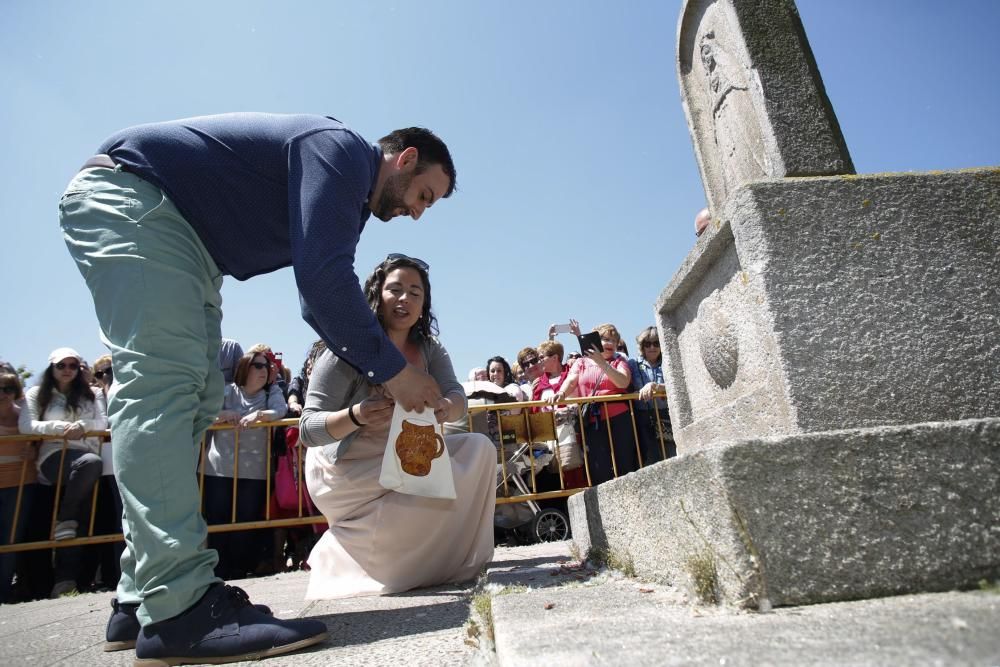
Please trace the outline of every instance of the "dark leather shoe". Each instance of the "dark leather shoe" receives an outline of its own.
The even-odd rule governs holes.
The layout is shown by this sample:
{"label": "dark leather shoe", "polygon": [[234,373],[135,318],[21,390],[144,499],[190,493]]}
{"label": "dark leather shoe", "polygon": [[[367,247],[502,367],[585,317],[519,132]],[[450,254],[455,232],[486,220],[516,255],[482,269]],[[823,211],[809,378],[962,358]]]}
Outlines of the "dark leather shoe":
{"label": "dark leather shoe", "polygon": [[[111,605],[113,610],[106,627],[106,641],[103,648],[104,652],[110,652],[130,649],[134,649],[141,627],[136,615],[139,605],[132,603],[119,603],[116,598],[112,598]],[[267,605],[258,604],[253,606],[265,615],[273,615],[271,610]]]}
{"label": "dark leather shoe", "polygon": [[178,616],[145,626],[140,630],[136,643],[135,667],[157,667],[190,664],[217,664],[253,660],[289,653],[324,641],[328,636],[328,629],[323,622],[309,619],[283,620],[262,613],[251,604],[245,592],[238,588],[219,583],[211,585],[199,602]]}

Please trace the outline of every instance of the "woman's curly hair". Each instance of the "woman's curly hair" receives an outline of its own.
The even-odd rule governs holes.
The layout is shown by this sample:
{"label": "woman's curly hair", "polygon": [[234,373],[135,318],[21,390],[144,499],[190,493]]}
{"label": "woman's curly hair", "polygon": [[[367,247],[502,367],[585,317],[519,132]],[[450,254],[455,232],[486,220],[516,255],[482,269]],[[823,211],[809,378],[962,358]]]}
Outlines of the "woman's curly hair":
{"label": "woman's curly hair", "polygon": [[421,317],[411,328],[407,338],[413,342],[438,335],[439,331],[436,318],[431,310],[431,287],[427,271],[415,260],[402,256],[384,259],[365,280],[364,292],[369,305],[381,325],[386,328],[381,314],[382,298],[382,291],[387,275],[392,271],[399,268],[409,268],[418,272],[424,287],[424,299]]}

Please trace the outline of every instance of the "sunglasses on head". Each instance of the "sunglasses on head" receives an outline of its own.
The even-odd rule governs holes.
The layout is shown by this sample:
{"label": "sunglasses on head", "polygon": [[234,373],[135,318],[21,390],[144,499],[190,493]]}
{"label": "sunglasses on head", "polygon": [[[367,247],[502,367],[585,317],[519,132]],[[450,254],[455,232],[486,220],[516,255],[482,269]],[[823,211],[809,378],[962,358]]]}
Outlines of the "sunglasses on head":
{"label": "sunglasses on head", "polygon": [[113,380],[113,372],[111,368],[107,368],[109,369],[95,371],[94,375],[97,379],[101,379],[106,376],[109,380]]}
{"label": "sunglasses on head", "polygon": [[249,365],[258,370],[262,370],[270,368],[270,363],[266,362],[251,362]]}
{"label": "sunglasses on head", "polygon": [[399,253],[389,253],[386,258],[385,262],[392,262],[400,260],[407,260],[412,263],[425,272],[429,272],[429,265],[424,261],[414,257]]}
{"label": "sunglasses on head", "polygon": [[63,370],[67,369],[74,370],[79,370],[80,366],[78,363],[72,362],[67,363],[65,362],[59,362],[54,364],[55,368],[59,370]]}
{"label": "sunglasses on head", "polygon": [[3,393],[14,395],[18,394],[18,388],[13,385],[4,385],[0,390]]}

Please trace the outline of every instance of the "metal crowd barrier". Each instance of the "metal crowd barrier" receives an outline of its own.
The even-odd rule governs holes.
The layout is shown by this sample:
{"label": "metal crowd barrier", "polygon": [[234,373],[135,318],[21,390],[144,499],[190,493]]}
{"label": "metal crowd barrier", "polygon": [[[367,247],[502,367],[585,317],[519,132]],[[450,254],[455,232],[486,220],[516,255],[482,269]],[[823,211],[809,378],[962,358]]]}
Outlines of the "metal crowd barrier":
{"label": "metal crowd barrier", "polygon": [[[580,405],[576,416],[585,476],[585,485],[567,489],[563,464],[554,438],[547,438],[555,432],[544,427],[545,415],[552,415],[552,406],[544,401],[528,401],[476,406],[470,406],[466,418],[468,431],[473,432],[473,416],[482,412],[496,412],[501,444],[497,450],[502,482],[498,491],[497,504],[516,503],[566,497],[593,486],[588,458],[587,431],[583,418],[585,405],[592,403],[628,403],[639,468],[643,465],[634,401],[640,399],[637,393],[617,395],[566,399],[560,406]],[[233,494],[230,523],[208,525],[208,532],[213,533],[253,529],[303,526],[325,523],[323,515],[310,515],[306,504],[303,472],[306,449],[299,440],[296,444],[299,482],[297,516],[289,518],[272,518],[270,498],[274,483],[272,465],[267,470],[264,518],[260,520],[236,522],[240,430],[230,424],[211,425],[209,431],[234,430]],[[11,531],[8,535],[0,536],[0,553],[6,553],[116,542],[124,539],[121,532],[95,535],[94,529],[100,482],[95,484],[91,499],[90,516],[85,536],[59,541],[52,539],[62,490],[63,468],[68,447],[65,441],[60,456],[60,465],[50,523],[48,540],[14,543],[28,468],[36,463],[32,460],[23,460]],[[559,480],[559,489],[537,492],[539,475],[532,452],[534,447],[552,447]],[[514,453],[527,446],[531,485],[529,493],[516,494],[512,491],[508,471],[508,452]],[[266,461],[271,461],[274,428],[299,425],[297,418],[258,423],[250,428],[268,428]],[[0,436],[0,443],[49,440],[63,440],[57,436],[22,435]],[[662,431],[661,411],[653,401],[662,460],[667,458],[666,439],[671,436]],[[610,444],[610,453],[614,477],[619,477],[610,420],[603,420]],[[199,464],[198,477],[199,491],[204,498],[204,471]],[[84,437],[110,437],[109,431],[87,432]],[[201,460],[205,457],[207,437],[203,437],[201,443]],[[665,398],[665,394],[656,394],[653,398]],[[518,415],[508,414],[517,410],[522,412]]]}
{"label": "metal crowd barrier", "polygon": [[[501,482],[496,501],[498,505],[567,497],[593,486],[589,461],[587,436],[588,430],[584,421],[585,407],[591,404],[628,402],[632,431],[632,436],[639,468],[644,467],[643,457],[636,419],[635,401],[639,399],[638,393],[605,396],[567,398],[557,406],[579,406],[576,412],[577,427],[575,431],[582,451],[582,465],[585,476],[585,485],[567,489],[563,462],[560,458],[560,448],[552,443],[554,439],[554,422],[551,428],[543,422],[539,433],[532,432],[539,422],[533,417],[541,415],[552,415],[552,405],[545,401],[527,401],[485,405],[470,406],[467,427],[468,432],[473,432],[473,415],[484,411],[509,412],[520,410],[520,415],[498,416],[498,430],[501,443],[498,457],[501,468]],[[509,461],[507,446],[513,444],[515,454],[520,445],[527,444],[530,469],[531,493],[513,494],[507,469]],[[530,453],[530,445],[551,446],[554,451],[555,468],[559,478],[560,489],[537,493],[537,477],[540,472],[536,469],[534,457]],[[661,412],[654,399],[651,404],[656,418],[658,443],[660,448],[660,461],[667,458],[667,440],[673,436],[663,431]],[[619,477],[610,419],[602,420],[609,440],[609,452],[614,478]],[[522,416],[525,425],[522,431],[517,423]],[[665,393],[653,394],[653,399],[666,397]],[[509,430],[519,431],[509,438]],[[540,408],[543,412],[531,412]]]}

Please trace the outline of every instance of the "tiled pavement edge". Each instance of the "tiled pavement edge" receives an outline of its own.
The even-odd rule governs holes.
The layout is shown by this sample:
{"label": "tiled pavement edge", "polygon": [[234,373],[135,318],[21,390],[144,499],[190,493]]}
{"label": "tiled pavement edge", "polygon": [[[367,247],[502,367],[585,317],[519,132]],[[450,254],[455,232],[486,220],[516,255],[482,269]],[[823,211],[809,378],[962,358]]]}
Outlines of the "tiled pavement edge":
{"label": "tiled pavement edge", "polygon": [[694,603],[685,592],[667,585],[646,583],[612,572],[583,567],[571,558],[566,543],[499,552],[487,575],[487,590],[492,592],[492,616],[499,667],[606,665],[796,665],[963,665],[1000,666],[1000,592],[993,590],[911,595],[777,609],[765,614]]}

